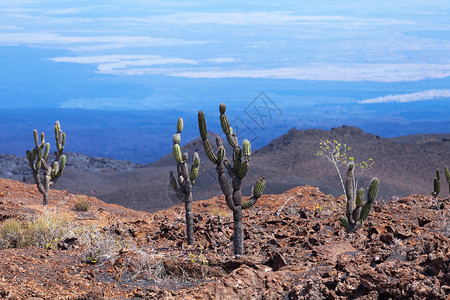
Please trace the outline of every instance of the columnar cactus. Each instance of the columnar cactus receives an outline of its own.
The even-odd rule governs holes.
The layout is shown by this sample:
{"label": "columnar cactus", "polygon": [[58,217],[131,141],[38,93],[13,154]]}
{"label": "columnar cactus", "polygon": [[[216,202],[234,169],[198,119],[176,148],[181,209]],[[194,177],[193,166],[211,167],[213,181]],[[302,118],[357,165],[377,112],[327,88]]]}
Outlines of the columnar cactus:
{"label": "columnar cactus", "polygon": [[376,177],[371,180],[368,190],[366,202],[363,207],[364,192],[364,188],[360,188],[355,194],[354,183],[354,165],[351,161],[347,174],[346,183],[346,196],[347,200],[346,211],[346,218],[342,216],[341,220],[342,224],[349,233],[357,229],[364,223],[368,216],[372,205],[375,200],[378,189],[379,181]]}
{"label": "columnar cactus", "polygon": [[[229,144],[233,149],[232,162],[226,157],[222,141],[217,135],[216,139],[217,151],[218,152],[214,153],[207,138],[207,131],[205,117],[203,112],[199,110],[198,117],[199,129],[203,144],[204,149],[211,162],[216,165],[216,169],[221,189],[225,196],[228,207],[233,211],[234,227],[233,242],[235,255],[243,255],[243,234],[242,209],[247,209],[253,206],[264,191],[266,183],[264,177],[260,178],[257,182],[253,190],[253,195],[246,201],[242,204],[242,199],[241,184],[249,169],[249,164],[251,152],[250,142],[244,139],[242,149],[239,145],[237,137],[230,126],[225,112],[227,107],[223,103],[219,106],[221,126],[224,133]],[[229,182],[224,170],[226,167],[228,174],[231,178],[233,191],[231,191]]]}
{"label": "columnar cactus", "polygon": [[177,179],[171,170],[170,175],[170,182],[172,187],[175,191],[178,199],[185,203],[186,224],[187,234],[187,241],[188,245],[193,245],[194,241],[193,224],[192,199],[193,201],[192,192],[192,188],[195,183],[195,180],[198,174],[200,162],[199,156],[197,152],[194,153],[193,160],[190,172],[188,172],[188,165],[187,161],[188,157],[188,153],[181,154],[180,144],[181,138],[181,133],[183,129],[183,119],[180,117],[177,124],[177,132],[173,137],[173,154],[177,164]]}
{"label": "columnar cactus", "polygon": [[[33,131],[35,146],[35,148],[26,151],[26,155],[29,162],[29,165],[32,170],[36,185],[38,189],[43,195],[43,205],[48,205],[48,198],[50,187],[54,185],[59,177],[62,175],[66,162],[66,158],[63,154],[63,150],[65,145],[66,137],[65,133],[62,132],[59,121],[55,121],[55,137],[57,150],[55,153],[55,158],[52,164],[47,163],[50,150],[50,143],[45,143],[45,137],[44,133],[41,133],[41,142],[39,143],[38,131],[36,129]],[[40,174],[40,170],[43,170],[43,182],[41,181]]]}
{"label": "columnar cactus", "polygon": [[446,165],[445,167],[445,174],[446,180],[449,186],[449,196],[450,194],[450,173],[448,168],[447,167]]}
{"label": "columnar cactus", "polygon": [[440,176],[440,172],[438,168],[436,171],[436,178],[434,180],[434,185],[433,183],[434,191],[432,192],[432,196],[435,198],[437,198],[440,192],[441,184]]}

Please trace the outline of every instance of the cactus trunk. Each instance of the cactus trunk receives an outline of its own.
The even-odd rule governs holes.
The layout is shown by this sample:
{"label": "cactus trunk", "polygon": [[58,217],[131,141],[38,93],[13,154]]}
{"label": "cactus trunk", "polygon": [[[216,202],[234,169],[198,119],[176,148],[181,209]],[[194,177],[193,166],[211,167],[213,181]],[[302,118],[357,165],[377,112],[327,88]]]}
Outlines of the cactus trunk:
{"label": "cactus trunk", "polygon": [[242,213],[242,209],[241,207],[237,207],[233,213],[234,226],[233,241],[234,251],[234,255],[243,255],[244,253],[243,238],[243,230]]}
{"label": "cactus trunk", "polygon": [[193,221],[192,202],[192,194],[190,194],[188,201],[185,201],[185,211],[186,227],[187,241],[188,245],[193,245],[194,243]]}

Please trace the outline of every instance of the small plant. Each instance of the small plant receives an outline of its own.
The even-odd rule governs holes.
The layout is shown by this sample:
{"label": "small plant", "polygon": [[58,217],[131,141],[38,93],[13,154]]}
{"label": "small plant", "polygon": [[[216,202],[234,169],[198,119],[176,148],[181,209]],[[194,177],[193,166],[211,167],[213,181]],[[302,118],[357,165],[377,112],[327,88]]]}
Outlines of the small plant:
{"label": "small plant", "polygon": [[206,258],[204,254],[203,253],[203,247],[201,247],[200,250],[200,254],[198,255],[195,254],[190,252],[188,253],[190,261],[195,264],[200,264],[198,265],[206,266],[208,263]]}
{"label": "small plant", "polygon": [[367,161],[363,161],[359,163],[354,164],[354,157],[347,157],[347,151],[351,150],[352,148],[335,140],[332,142],[328,140],[321,140],[319,145],[320,150],[316,154],[317,156],[321,156],[325,158],[332,163],[336,170],[338,174],[340,180],[341,186],[347,201],[348,201],[347,195],[347,191],[343,178],[341,174],[341,168],[343,167],[347,168],[349,165],[351,163],[360,170],[358,175],[352,177],[354,190],[353,193],[356,193],[358,186],[359,180],[363,173],[367,170],[372,168],[374,163],[373,159],[369,158]]}
{"label": "small plant", "polygon": [[82,261],[89,264],[94,264],[98,263],[100,258],[102,255],[102,253],[100,249],[91,249],[92,251],[87,254],[85,259]]}
{"label": "small plant", "polygon": [[437,198],[440,192],[441,184],[440,176],[440,172],[438,168],[436,171],[436,178],[434,180],[434,185],[433,183],[434,191],[432,192],[432,196],[435,198]]}
{"label": "small plant", "polygon": [[[62,132],[59,121],[56,121],[55,126],[55,136],[57,151],[55,154],[55,158],[52,164],[47,163],[50,150],[50,143],[45,143],[45,137],[44,133],[41,133],[41,142],[39,143],[38,131],[36,129],[33,131],[35,146],[35,148],[26,151],[26,155],[29,162],[29,165],[32,170],[36,185],[38,189],[43,195],[43,205],[48,205],[48,198],[50,187],[54,185],[59,177],[62,175],[66,162],[66,158],[63,154],[63,150],[65,145],[66,137],[65,133]],[[40,175],[40,170],[43,170],[43,183],[40,176]]]}
{"label": "small plant", "polygon": [[84,211],[84,212],[88,211],[91,205],[91,204],[88,197],[82,195],[78,195],[76,200],[75,202],[74,209],[77,211]]}
{"label": "small plant", "polygon": [[342,216],[341,220],[342,224],[349,233],[357,229],[364,223],[368,216],[372,205],[376,199],[376,195],[378,190],[379,182],[378,178],[373,178],[370,183],[368,190],[366,202],[363,207],[364,189],[360,188],[355,196],[353,184],[354,184],[354,164],[350,162],[349,167],[347,174],[346,185],[346,196],[347,200],[346,213],[346,218]]}
{"label": "small plant", "polygon": [[211,212],[213,216],[217,217],[221,217],[224,218],[228,217],[228,212],[219,208],[215,207],[216,208],[212,208]]}
{"label": "small plant", "polygon": [[26,247],[28,243],[28,238],[26,234],[26,229],[21,222],[17,219],[13,218],[14,219],[8,219],[3,222],[0,228],[0,248],[19,248]]}
{"label": "small plant", "polygon": [[[233,149],[233,154],[231,162],[226,156],[222,141],[220,137],[216,136],[217,154],[214,153],[208,139],[208,135],[204,113],[201,111],[198,112],[198,121],[200,134],[203,142],[203,146],[206,154],[212,163],[216,165],[216,170],[221,189],[226,199],[227,206],[233,211],[234,229],[233,239],[234,255],[243,255],[244,251],[243,246],[243,233],[242,210],[247,209],[253,206],[264,191],[266,183],[264,177],[260,178],[257,182],[253,190],[253,196],[242,204],[242,195],[241,188],[242,180],[247,174],[250,164],[250,158],[251,152],[249,140],[244,140],[242,148],[240,147],[236,136],[229,124],[228,119],[225,113],[227,106],[223,103],[219,106],[221,126],[224,133],[229,144]],[[225,173],[225,167],[232,181],[233,192],[231,191],[229,182]]]}
{"label": "small plant", "polygon": [[314,215],[319,214],[320,214],[320,213],[322,210],[324,206],[323,204],[322,206],[318,203],[316,203],[316,205],[313,209],[313,211]]}
{"label": "small plant", "polygon": [[180,116],[177,123],[177,132],[173,137],[173,154],[177,164],[177,175],[178,181],[171,170],[170,175],[170,182],[172,187],[175,191],[177,196],[180,201],[185,203],[186,221],[187,241],[188,245],[193,245],[194,241],[193,224],[192,199],[193,201],[192,193],[192,189],[198,174],[200,162],[199,156],[197,152],[194,153],[193,160],[190,172],[188,172],[188,165],[187,161],[188,157],[188,153],[181,154],[180,144],[181,138],[181,133],[183,129],[183,120]]}
{"label": "small plant", "polygon": [[150,280],[157,284],[161,284],[164,282],[166,283],[167,276],[164,265],[164,255],[160,253],[154,253],[153,251],[131,250],[129,255],[124,258],[123,269],[120,273],[124,272],[124,277],[129,278],[131,277],[132,280],[142,279],[146,280]]}

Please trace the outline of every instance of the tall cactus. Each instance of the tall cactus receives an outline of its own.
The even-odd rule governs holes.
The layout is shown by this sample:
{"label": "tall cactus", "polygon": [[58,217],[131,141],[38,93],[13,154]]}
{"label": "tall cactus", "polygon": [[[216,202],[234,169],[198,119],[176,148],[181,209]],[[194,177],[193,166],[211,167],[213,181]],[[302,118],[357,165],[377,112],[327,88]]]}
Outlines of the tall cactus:
{"label": "tall cactus", "polygon": [[177,123],[177,132],[173,137],[173,154],[177,164],[177,180],[171,170],[170,175],[170,182],[172,187],[175,191],[177,196],[180,201],[184,202],[185,206],[186,221],[187,239],[188,245],[193,245],[194,241],[193,224],[192,199],[193,201],[192,192],[192,188],[195,183],[195,180],[198,174],[200,162],[199,156],[197,152],[194,153],[193,160],[190,172],[188,172],[188,165],[187,161],[188,157],[188,153],[181,154],[180,144],[181,140],[181,133],[183,129],[183,120],[180,116]]}
{"label": "tall cactus", "polygon": [[[242,148],[240,147],[236,136],[229,124],[226,114],[226,106],[223,102],[219,107],[221,125],[224,133],[229,144],[233,149],[233,154],[231,163],[225,154],[225,150],[221,139],[217,135],[216,139],[217,151],[215,155],[207,138],[207,128],[204,113],[201,111],[198,112],[199,131],[203,142],[203,146],[206,154],[213,164],[215,164],[221,189],[225,196],[227,205],[233,211],[234,227],[233,242],[235,255],[243,255],[244,251],[243,240],[243,233],[242,210],[252,207],[257,201],[264,191],[266,183],[264,177],[260,178],[257,182],[253,190],[253,195],[246,201],[242,204],[242,199],[241,184],[249,169],[249,164],[251,152],[250,142],[244,139]],[[230,188],[230,184],[224,170],[226,168],[231,179],[233,193]]]}
{"label": "tall cactus", "polygon": [[[47,163],[50,150],[50,143],[45,143],[45,137],[44,133],[41,133],[41,142],[39,143],[38,131],[36,129],[33,131],[35,147],[26,151],[26,155],[29,162],[29,165],[32,170],[36,185],[38,189],[43,195],[43,205],[48,205],[48,198],[50,187],[54,185],[59,177],[62,175],[66,162],[66,158],[63,154],[63,150],[65,146],[66,136],[62,131],[59,121],[55,121],[55,137],[57,150],[55,153],[55,158],[52,164]],[[40,174],[41,169],[43,172],[43,182],[41,181]]]}
{"label": "tall cactus", "polygon": [[440,176],[440,172],[438,168],[436,171],[436,178],[434,180],[433,185],[434,191],[432,192],[432,196],[435,198],[437,198],[440,192],[441,184]]}
{"label": "tall cactus", "polygon": [[351,161],[347,174],[346,183],[346,195],[347,199],[346,212],[346,217],[342,217],[341,220],[342,224],[348,232],[352,232],[360,227],[368,217],[371,207],[376,198],[379,182],[378,178],[373,178],[370,183],[367,195],[367,201],[363,206],[364,189],[360,187],[355,196],[354,183],[354,165]]}
{"label": "tall cactus", "polygon": [[448,184],[449,188],[449,196],[450,194],[450,173],[448,168],[447,167],[446,165],[445,168],[445,174],[446,180]]}

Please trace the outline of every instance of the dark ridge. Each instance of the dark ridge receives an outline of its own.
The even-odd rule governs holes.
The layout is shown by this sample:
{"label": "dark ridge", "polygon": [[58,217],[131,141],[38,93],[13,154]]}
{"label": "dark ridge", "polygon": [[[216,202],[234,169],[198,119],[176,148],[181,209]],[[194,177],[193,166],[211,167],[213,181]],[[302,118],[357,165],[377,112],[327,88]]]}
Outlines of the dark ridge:
{"label": "dark ridge", "polygon": [[[367,186],[371,178],[377,176],[380,180],[379,201],[411,194],[430,194],[433,188],[433,180],[436,168],[443,170],[445,165],[449,166],[450,134],[425,134],[391,138],[385,138],[365,132],[357,127],[343,126],[325,130],[313,129],[303,130],[291,129],[286,133],[260,149],[253,151],[250,170],[243,183],[243,195],[249,195],[252,187],[260,176],[264,176],[267,181],[266,192],[277,194],[296,186],[307,184],[318,187],[325,193],[338,196],[343,194],[337,173],[332,164],[325,159],[316,155],[321,140],[336,140],[353,148],[347,153],[358,162],[372,158],[375,163],[372,169],[365,172],[360,178],[360,186]],[[168,144],[166,156],[151,164],[143,165],[103,158],[85,156],[80,154],[68,153],[67,168],[64,175],[58,181],[54,188],[68,190],[69,192],[91,195],[108,202],[139,210],[155,211],[179,204],[169,185],[169,172],[176,169],[176,165],[171,152],[171,144]],[[194,200],[206,199],[221,194],[214,165],[209,161],[204,152],[200,138],[183,145],[182,152],[188,152],[190,161],[194,152],[198,152],[201,160],[199,176],[194,187]],[[5,154],[0,156],[0,177],[26,181],[33,184],[33,179],[25,158]],[[210,142],[215,150],[215,134],[210,133]],[[225,141],[227,155],[233,153]],[[442,193],[447,193],[443,184]],[[345,175],[344,168],[341,175]]]}

